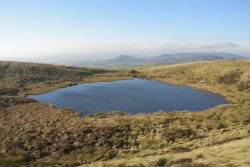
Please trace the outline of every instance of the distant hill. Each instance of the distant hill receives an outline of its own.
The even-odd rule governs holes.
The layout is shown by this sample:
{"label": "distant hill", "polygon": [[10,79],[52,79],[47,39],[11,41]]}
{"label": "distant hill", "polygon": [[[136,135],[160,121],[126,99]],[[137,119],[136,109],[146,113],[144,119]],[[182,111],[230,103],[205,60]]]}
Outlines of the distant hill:
{"label": "distant hill", "polygon": [[245,57],[230,53],[218,53],[214,52],[216,53],[185,53],[165,54],[161,54],[161,55],[143,59],[138,58],[126,55],[122,55],[113,59],[94,61],[82,62],[77,64],[78,66],[95,67],[101,67],[120,68],[124,67],[141,66],[146,65],[167,64],[172,64],[186,62],[190,62],[202,60],[213,60],[234,59],[241,59]]}
{"label": "distant hill", "polygon": [[141,59],[134,57],[125,55],[121,55],[113,59],[101,60],[95,61],[91,61],[81,62],[73,65],[84,67],[91,67],[108,68],[121,68],[135,66],[148,65],[148,61],[147,63],[146,59]]}
{"label": "distant hill", "polygon": [[110,60],[110,61],[117,62],[123,61],[124,62],[129,62],[140,61],[140,59],[130,56],[124,55],[120,55],[120,56]]}

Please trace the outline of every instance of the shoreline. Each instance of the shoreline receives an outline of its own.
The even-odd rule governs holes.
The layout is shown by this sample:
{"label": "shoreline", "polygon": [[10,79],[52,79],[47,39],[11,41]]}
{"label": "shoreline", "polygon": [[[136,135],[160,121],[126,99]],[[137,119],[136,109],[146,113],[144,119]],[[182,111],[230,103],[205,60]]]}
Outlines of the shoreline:
{"label": "shoreline", "polygon": [[[27,98],[34,100],[37,102],[40,102],[49,104],[59,109],[69,109],[79,113],[83,113],[84,114],[84,111],[79,111],[71,107],[62,107],[54,105],[53,103],[40,101],[31,97],[28,96],[33,96],[42,95],[51,92],[63,89],[67,89],[67,88],[72,86],[72,87],[83,84],[90,83],[99,83],[110,82],[125,81],[137,79],[141,80],[158,82],[160,83],[167,84],[175,86],[178,86],[190,88],[196,90],[203,91],[207,93],[211,93],[222,96],[225,99],[226,103],[224,103],[201,110],[196,110],[194,111],[186,109],[184,110],[171,110],[171,111],[160,109],[155,111],[149,112],[132,113],[126,112],[127,113],[131,115],[142,114],[148,114],[162,111],[169,112],[181,112],[185,111],[192,112],[202,112],[218,107],[222,105],[226,105],[235,104],[230,101],[223,95],[219,93],[215,93],[208,90],[202,89],[200,89],[196,87],[188,86],[190,85],[179,84],[161,81],[162,80],[152,79],[134,77],[132,78],[125,79],[113,80],[100,81],[92,82],[88,81],[86,82],[81,82],[73,84],[70,84],[64,87],[60,87],[55,89],[48,92],[32,95],[28,95]],[[103,112],[111,112],[115,111],[120,112],[124,112],[126,111],[116,110],[111,110],[109,111],[100,111]],[[101,112],[96,112],[89,114],[85,115],[84,116],[96,114]]]}

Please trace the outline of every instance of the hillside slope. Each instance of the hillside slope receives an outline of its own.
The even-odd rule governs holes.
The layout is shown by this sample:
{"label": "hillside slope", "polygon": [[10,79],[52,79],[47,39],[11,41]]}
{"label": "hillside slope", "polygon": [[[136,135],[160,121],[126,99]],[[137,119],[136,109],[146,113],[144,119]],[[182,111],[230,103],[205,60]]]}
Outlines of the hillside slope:
{"label": "hillside slope", "polygon": [[[46,84],[42,81],[27,81],[24,87],[27,89],[20,89],[17,94],[0,95],[0,97],[7,96],[13,98],[18,98],[22,93],[23,99],[27,99],[25,95],[31,92],[41,93],[45,91],[67,85],[69,83],[85,82],[108,81],[115,79],[131,78],[131,72],[134,77],[138,77],[157,80],[190,86],[214,92],[220,93],[233,103],[215,107],[202,112],[191,112],[187,111],[173,112],[166,112],[162,111],[148,114],[140,114],[134,115],[118,112],[99,113],[83,117],[79,114],[69,109],[59,109],[45,103],[27,101],[24,103],[11,103],[5,100],[3,104],[9,104],[4,106],[0,113],[0,164],[9,166],[13,165],[46,166],[72,166],[83,165],[88,166],[97,161],[102,167],[106,164],[112,164],[112,160],[127,159],[132,162],[136,162],[138,167],[140,162],[136,161],[139,157],[146,161],[154,156],[163,156],[171,154],[173,159],[167,159],[176,163],[176,156],[179,159],[186,158],[186,155],[196,150],[237,140],[248,138],[250,134],[250,99],[249,95],[250,67],[250,60],[239,60],[233,61],[200,62],[135,68],[134,71],[130,70],[117,71],[84,77],[77,81],[71,82],[71,80]],[[207,163],[206,165],[221,166],[238,166],[241,162],[235,162],[219,161],[215,157],[208,159],[205,154],[203,161]],[[243,144],[238,154],[244,156],[248,146]],[[196,159],[193,157],[189,157],[191,162]],[[247,161],[242,164],[247,165]]]}
{"label": "hillside slope", "polygon": [[[111,167],[127,166],[132,167],[155,167],[160,166],[173,167],[171,166],[180,167],[212,167],[217,166],[214,164],[221,164],[218,166],[223,167],[233,166],[242,167],[246,167],[250,166],[250,159],[248,158],[250,153],[250,137],[243,139],[239,140],[231,141],[217,145],[204,147],[188,152],[178,153],[174,154],[152,155],[145,157],[139,157],[131,159],[126,158],[122,159],[116,159],[105,162],[100,162],[94,163],[90,165],[84,165],[80,167],[101,167],[105,165]],[[160,163],[162,165],[156,165]]]}
{"label": "hillside slope", "polygon": [[[25,94],[30,94],[46,92],[55,89],[59,87],[63,87],[81,82],[85,82],[87,80],[98,81],[99,79],[103,80],[112,80],[118,78],[123,80],[123,73],[119,76],[114,73],[118,72],[114,70],[101,69],[87,68],[83,68],[64,66],[58,66],[46,64],[27,63],[17,62],[8,62],[0,61],[0,109],[11,104],[26,103],[32,100],[25,98]],[[105,75],[105,78],[101,77],[101,75]],[[99,75],[99,78],[94,76]],[[127,78],[127,76],[124,77]]]}
{"label": "hillside slope", "polygon": [[71,80],[76,80],[76,81],[84,77],[89,76],[96,74],[102,73],[109,72],[108,70],[100,69],[80,68],[74,67],[60,66],[56,66],[45,64],[26,63],[10,62],[1,62],[0,60],[0,86],[8,86],[6,87],[16,86],[28,83],[36,83],[41,82],[58,81],[56,82]]}
{"label": "hillside slope", "polygon": [[245,102],[249,104],[250,98],[249,94],[250,92],[250,59],[246,60],[234,60],[212,61],[196,62],[179,64],[169,65],[164,65],[143,67],[136,69],[141,73],[137,76],[144,78],[152,79],[179,84],[186,85],[215,92],[216,93],[220,93],[227,97],[230,100],[236,103],[243,103]]}
{"label": "hillside slope", "polygon": [[[127,167],[156,167],[160,166],[181,167],[191,167],[236,166],[246,167],[250,165],[247,157],[249,153],[249,137],[245,139],[241,139],[241,135],[246,137],[250,135],[250,60],[244,60],[230,61],[219,61],[213,62],[209,61],[188,63],[171,65],[165,65],[141,67],[135,69],[137,72],[137,77],[162,81],[177,84],[190,86],[195,88],[207,90],[224,95],[229,100],[234,104],[223,105],[198,113],[188,113],[184,112],[170,113],[166,113],[170,118],[165,117],[168,121],[157,126],[156,118],[159,122],[162,117],[161,113],[150,115],[151,124],[147,119],[148,124],[146,125],[141,122],[140,128],[144,127],[147,129],[156,129],[156,134],[151,131],[148,135],[144,132],[140,143],[152,148],[156,147],[158,149],[144,150],[139,153],[120,157],[120,158],[104,162],[102,161],[88,165],[82,166],[111,166],[116,167],[120,166]],[[191,134],[200,136],[190,140],[190,136],[183,140],[185,133],[182,133],[179,139],[175,135],[173,144],[168,143],[167,147],[157,147],[157,142],[164,143],[167,137],[171,137],[171,128],[172,126],[173,134],[178,134],[178,130],[192,130]],[[164,135],[160,135],[162,126],[165,131]],[[143,117],[142,116],[134,118],[138,121]],[[157,127],[152,126],[153,123]]]}

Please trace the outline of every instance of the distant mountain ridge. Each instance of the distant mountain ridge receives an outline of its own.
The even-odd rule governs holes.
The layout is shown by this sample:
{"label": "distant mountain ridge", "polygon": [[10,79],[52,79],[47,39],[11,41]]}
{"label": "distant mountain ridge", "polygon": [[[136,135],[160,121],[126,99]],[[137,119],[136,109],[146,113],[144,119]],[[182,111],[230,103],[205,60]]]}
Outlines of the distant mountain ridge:
{"label": "distant mountain ridge", "polygon": [[189,62],[205,60],[213,60],[234,59],[240,59],[245,58],[239,55],[230,53],[225,53],[213,52],[209,53],[199,52],[201,53],[195,52],[193,52],[188,53],[182,53],[166,54],[162,54],[158,56],[154,56],[149,58],[138,58],[131,56],[125,55],[121,55],[117,57],[112,59],[95,61],[82,62],[77,64],[78,66],[95,67],[104,67],[117,68],[137,66],[149,65],[166,64],[172,64],[185,62]]}
{"label": "distant mountain ridge", "polygon": [[167,54],[162,54],[159,56],[155,56],[150,59],[157,59],[161,58],[159,59],[166,58],[172,58],[178,56],[179,58],[188,57],[213,57],[228,58],[228,59],[233,58],[242,58],[244,57],[235,54],[229,53],[224,53],[214,52],[210,53],[198,52],[193,52],[189,53],[183,53]]}

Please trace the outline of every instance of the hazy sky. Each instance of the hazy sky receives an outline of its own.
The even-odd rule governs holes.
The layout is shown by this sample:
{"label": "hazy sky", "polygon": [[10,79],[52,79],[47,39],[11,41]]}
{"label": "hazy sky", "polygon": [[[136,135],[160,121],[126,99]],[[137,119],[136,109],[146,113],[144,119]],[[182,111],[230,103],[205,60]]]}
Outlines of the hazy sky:
{"label": "hazy sky", "polygon": [[124,54],[137,55],[156,55],[162,53],[185,52],[198,52],[202,51],[217,52],[231,52],[246,55],[250,55],[250,0],[0,0],[0,59],[19,59],[38,58],[42,56],[59,55],[65,56],[74,55],[82,55],[86,59]]}

